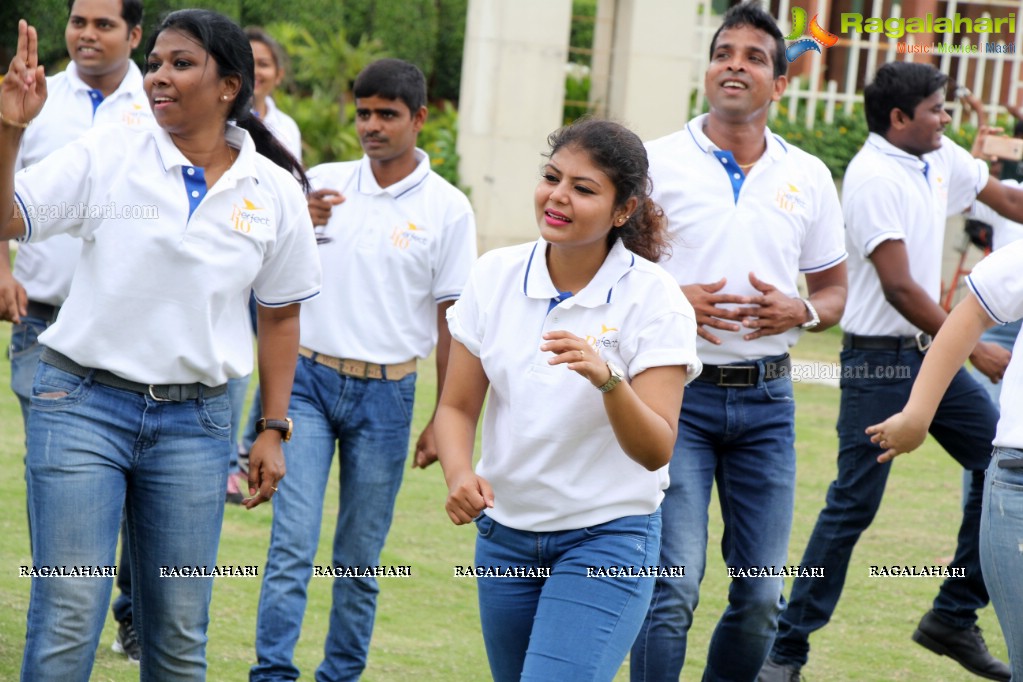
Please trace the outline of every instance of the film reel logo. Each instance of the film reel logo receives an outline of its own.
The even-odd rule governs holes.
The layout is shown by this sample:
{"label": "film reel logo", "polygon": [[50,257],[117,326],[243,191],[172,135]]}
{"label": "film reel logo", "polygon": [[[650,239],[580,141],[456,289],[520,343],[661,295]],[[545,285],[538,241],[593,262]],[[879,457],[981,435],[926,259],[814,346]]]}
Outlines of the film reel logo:
{"label": "film reel logo", "polygon": [[[788,41],[796,40],[786,48],[786,58],[791,63],[807,52],[811,51],[822,52],[821,47],[833,47],[838,41],[838,37],[822,28],[818,22],[818,15],[814,15],[808,26],[806,10],[800,7],[793,7],[792,11],[792,31],[784,39]],[[811,37],[798,39],[808,31]]]}

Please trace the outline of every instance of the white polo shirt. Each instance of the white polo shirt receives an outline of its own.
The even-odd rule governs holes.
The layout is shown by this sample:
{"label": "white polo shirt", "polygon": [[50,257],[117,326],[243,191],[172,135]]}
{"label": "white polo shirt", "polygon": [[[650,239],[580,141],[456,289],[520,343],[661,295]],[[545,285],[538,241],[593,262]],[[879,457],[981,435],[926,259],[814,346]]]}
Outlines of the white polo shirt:
{"label": "white polo shirt", "polygon": [[[1004,324],[1023,318],[1023,271],[1020,266],[1023,261],[1023,241],[1016,241],[992,253],[975,266],[966,282],[995,323]],[[1000,398],[1000,416],[993,444],[999,447],[1023,449],[1023,421],[1018,420],[1019,407],[1023,402],[1023,335],[1019,335],[1016,340],[1010,361],[1005,373]]]}
{"label": "white polo shirt", "polygon": [[[797,274],[827,270],[845,260],[841,213],[834,184],[824,163],[765,130],[766,152],[746,176],[736,163],[731,151],[719,149],[704,133],[705,114],[692,119],[683,130],[647,143],[654,198],[668,217],[672,254],[660,263],[681,285],[716,282],[724,277],[728,281],[720,293],[743,295],[760,295],[749,282],[749,272],[778,288],[785,296],[798,297]],[[799,338],[800,329],[747,341],[742,338],[752,330],[744,328],[737,332],[710,329],[723,343],[716,346],[699,337],[696,344],[702,361],[709,364],[726,364],[784,354]]]}
{"label": "white polo shirt", "polygon": [[[966,213],[967,216],[986,223],[992,226],[992,249],[997,250],[1023,237],[1023,225],[1002,216],[982,202],[976,201]],[[1013,188],[1020,188],[1019,182],[1014,179],[1001,179],[1002,183]]]}
{"label": "white polo shirt", "polygon": [[[130,61],[127,73],[117,89],[106,98],[97,90],[93,90],[78,76],[76,64],[72,61],[65,71],[47,79],[48,98],[43,108],[23,135],[15,168],[19,170],[35,164],[55,150],[76,139],[91,128],[106,125],[116,125],[130,127],[154,127],[155,123],[143,87],[143,77],[134,63]],[[66,235],[61,235],[42,243],[25,244],[20,247],[15,260],[14,276],[25,288],[30,300],[60,306],[68,295],[73,274],[81,252],[81,242]]]}
{"label": "white polo shirt", "polygon": [[291,117],[279,110],[271,97],[266,97],[267,113],[263,122],[274,135],[298,161],[302,162],[302,151],[300,130],[295,122]]}
{"label": "white polo shirt", "polygon": [[876,133],[871,133],[849,165],[843,180],[843,206],[849,262],[849,292],[841,326],[846,333],[879,336],[912,336],[920,331],[897,311],[885,298],[878,273],[868,258],[877,246],[886,240],[901,240],[905,244],[912,279],[936,302],[940,297],[942,254],[946,220],[950,215],[962,213],[972,204],[988,179],[987,166],[946,137],[938,150],[918,157],[901,150]]}
{"label": "white polo shirt", "polygon": [[[58,321],[40,336],[40,341],[83,366],[106,369],[128,379],[149,384],[201,382],[213,386],[252,371],[251,330],[247,306],[250,287],[263,305],[280,306],[309,299],[320,290],[320,268],[313,231],[302,189],[289,173],[257,153],[247,132],[229,125],[228,142],[240,152],[233,165],[207,193],[202,170],[191,165],[162,128],[129,130],[109,127],[94,130],[15,176],[16,201],[28,219],[26,240],[31,244],[61,232],[83,239],[82,257]],[[63,203],[77,209],[68,213],[48,213],[48,207]]]}
{"label": "white polo shirt", "polygon": [[621,367],[629,379],[654,366],[687,366],[689,381],[702,370],[695,348],[695,314],[673,279],[662,268],[633,254],[618,240],[592,281],[574,296],[555,302],[559,295],[546,266],[546,243],[541,239],[533,243],[493,250],[481,256],[460,299],[447,313],[452,336],[480,359],[491,386],[483,419],[482,454],[476,472],[491,483],[496,505],[485,512],[501,524],[522,530],[542,532],[582,528],[629,515],[651,514],[658,508],[668,483],[668,466],[652,473],[628,457],[617,442],[607,417],[601,393],[583,377],[561,365],[548,365],[553,353],[539,351],[546,331],[566,330],[588,340],[605,359]]}
{"label": "white polo shirt", "polygon": [[326,355],[389,365],[428,356],[437,342],[437,304],[458,298],[477,253],[474,215],[465,195],[431,170],[428,156],[417,148],[418,165],[409,176],[384,189],[376,181],[367,156],[358,161],[317,165],[308,172],[313,189],[329,188],[343,193],[345,202],[333,208],[332,215],[321,234],[332,240],[319,246],[324,274],[323,295],[302,308],[301,345]]}

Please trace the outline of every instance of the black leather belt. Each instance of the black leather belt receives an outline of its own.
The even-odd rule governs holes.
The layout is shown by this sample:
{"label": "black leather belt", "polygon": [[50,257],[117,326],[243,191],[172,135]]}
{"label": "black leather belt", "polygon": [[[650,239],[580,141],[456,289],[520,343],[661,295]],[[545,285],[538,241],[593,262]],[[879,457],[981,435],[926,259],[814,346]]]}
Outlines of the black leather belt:
{"label": "black leather belt", "polygon": [[212,387],[200,383],[182,384],[149,385],[125,379],[105,370],[92,369],[81,366],[59,352],[47,347],[43,350],[41,361],[61,370],[83,378],[92,374],[92,380],[96,383],[149,396],[155,400],[180,402],[195,400],[201,397],[210,398],[222,395],[227,392],[227,383]]}
{"label": "black leather belt", "polygon": [[703,370],[696,380],[714,384],[721,387],[750,387],[755,386],[762,380],[769,380],[791,376],[791,360],[789,355],[785,354],[779,358],[764,362],[764,369],[762,378],[759,364],[704,365]]}
{"label": "black leather belt", "polygon": [[932,338],[927,334],[920,332],[914,336],[872,336],[856,335],[847,333],[843,334],[843,348],[858,350],[882,350],[893,351],[909,349],[916,349],[923,353],[929,348]]}
{"label": "black leather belt", "polygon": [[27,317],[41,319],[51,324],[55,320],[61,307],[35,301],[29,300],[27,304]]}

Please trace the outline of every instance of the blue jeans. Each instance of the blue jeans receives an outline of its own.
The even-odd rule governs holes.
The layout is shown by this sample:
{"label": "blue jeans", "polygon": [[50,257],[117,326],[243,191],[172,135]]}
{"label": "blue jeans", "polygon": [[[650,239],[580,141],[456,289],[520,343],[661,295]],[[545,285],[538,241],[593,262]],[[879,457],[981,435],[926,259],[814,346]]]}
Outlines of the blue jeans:
{"label": "blue jeans", "polygon": [[[296,680],[300,672],[293,662],[294,648],[299,637],[307,601],[307,589],[319,540],[325,492],[336,446],[340,453],[340,500],[331,560],[335,566],[376,566],[392,520],[394,506],[408,454],[416,375],[412,374],[399,381],[369,380],[344,376],[305,357],[299,357],[289,411],[294,423],[294,438],[284,446],[287,473],[273,499],[274,511],[270,544],[259,602],[256,632],[257,663],[250,671],[250,680]],[[335,578],[324,659],[314,675],[319,682],[357,680],[365,666],[373,628],[378,588],[376,578]]]}
{"label": "blue jeans", "polygon": [[[34,384],[29,423],[29,452],[26,460],[34,566],[113,566],[121,518],[125,515],[132,573],[133,619],[142,645],[141,680],[162,682],[203,680],[206,672],[205,647],[213,578],[161,578],[161,566],[214,566],[216,562],[227,473],[230,406],[226,395],[185,402],[158,402],[141,394],[114,389],[40,363]],[[55,578],[32,578],[22,681],[88,681],[111,592],[111,579],[83,577]],[[62,397],[43,397],[53,393],[67,393]]]}
{"label": "blue jeans", "polygon": [[658,563],[661,511],[649,515],[624,517],[588,528],[542,533],[521,531],[504,526],[482,513],[476,520],[478,530],[475,559],[475,567],[520,567],[549,568],[549,577],[478,577],[477,582],[482,631],[493,678],[496,682],[536,681],[597,682],[613,679],[634,640],[649,605],[654,579],[649,577],[588,577],[587,569],[652,566]]}
{"label": "blue jeans", "polygon": [[[1023,320],[1018,320],[1005,325],[997,325],[986,330],[981,337],[981,341],[995,343],[1012,352],[1017,335],[1023,324]],[[1000,395],[1003,382],[993,383],[982,373],[971,366],[970,373],[987,392],[996,409],[1000,407]],[[968,494],[970,483],[970,474],[967,470],[963,473],[963,496],[964,504]]]}
{"label": "blue jeans", "polygon": [[[882,450],[865,435],[865,427],[881,422],[904,407],[924,356],[914,348],[895,351],[842,350],[841,358],[843,374],[838,425],[839,446],[837,479],[828,488],[825,507],[820,513],[802,559],[802,566],[825,566],[825,577],[796,579],[770,657],[786,665],[802,666],[807,662],[810,634],[827,624],[840,598],[853,549],[863,531],[869,527],[881,502],[891,463],[880,464],[875,460]],[[998,414],[985,392],[964,368],[956,373],[938,408],[929,432],[972,476],[952,566],[965,568],[966,578],[948,578],[942,584],[932,606],[936,615],[953,628],[970,628],[977,622],[976,610],[989,603],[979,558],[979,529],[985,469],[988,465]],[[897,372],[908,372],[909,378],[898,378]]]}
{"label": "blue jeans", "polygon": [[[670,466],[670,485],[662,505],[663,521],[661,565],[685,565],[685,577],[657,579],[648,616],[632,649],[631,676],[632,681],[678,680],[685,659],[688,633],[699,598],[699,588],[706,568],[708,513],[713,482],[717,483],[724,528],[721,546],[726,567],[783,566],[786,562],[794,504],[795,473],[794,428],[795,407],[791,379],[778,377],[751,387],[721,387],[697,380],[687,386],[679,423],[679,432]],[[754,680],[768,652],[781,608],[782,578],[734,578],[730,582],[727,606],[712,634],[703,680]]]}
{"label": "blue jeans", "polygon": [[[12,335],[10,349],[11,373],[11,387],[18,399],[22,411],[26,448],[28,437],[28,420],[30,411],[33,381],[44,347],[38,343],[38,337],[51,323],[44,319],[25,316],[21,323],[12,325]],[[127,557],[128,551],[127,536],[122,527],[122,551],[118,567],[117,582],[119,593],[112,606],[112,612],[116,621],[132,618],[130,565]]]}
{"label": "blue jeans", "polygon": [[237,445],[244,408],[244,403],[251,374],[238,378],[228,379],[228,393],[231,406],[231,442],[233,446],[229,466],[229,470],[233,473],[238,470],[238,449]]}
{"label": "blue jeans", "polygon": [[12,325],[12,334],[9,354],[11,363],[11,387],[19,401],[23,418],[24,431],[27,441],[28,429],[28,418],[34,376],[43,348],[36,339],[48,327],[48,321],[39,318],[23,317],[21,323]]}
{"label": "blue jeans", "polygon": [[998,466],[999,461],[1018,462],[1023,459],[1023,450],[1002,448],[995,448],[985,482],[984,499],[980,533],[980,551],[985,580],[1008,648],[1013,680],[1023,680],[1023,612],[1019,609],[1023,601],[1023,554],[1020,550],[1020,540],[1023,536],[1023,468],[1009,469]]}

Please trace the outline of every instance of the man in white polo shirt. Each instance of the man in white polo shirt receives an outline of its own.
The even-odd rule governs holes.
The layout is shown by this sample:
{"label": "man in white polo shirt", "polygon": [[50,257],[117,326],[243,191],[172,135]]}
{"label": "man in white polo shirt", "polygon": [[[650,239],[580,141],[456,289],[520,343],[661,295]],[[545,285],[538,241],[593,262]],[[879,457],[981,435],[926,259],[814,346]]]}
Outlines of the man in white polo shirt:
{"label": "man in white polo shirt", "polygon": [[[782,577],[743,577],[751,567],[786,565],[795,489],[794,407],[788,350],[803,329],[824,329],[838,322],[845,301],[846,277],[841,215],[836,189],[824,164],[772,134],[765,128],[769,107],[787,87],[785,45],[773,18],[756,4],[746,3],[731,8],[714,38],[704,83],[711,110],[689,122],[683,130],[648,144],[655,201],[665,209],[672,238],[672,256],[661,264],[674,275],[696,311],[703,373],[687,387],[663,510],[661,565],[686,565],[685,577],[657,579],[649,613],[631,652],[632,680],[678,680],[685,659],[687,635],[697,605],[707,549],[708,505],[716,481],[724,522],[723,557],[732,577],[728,604],[713,634],[703,680],[753,680],[765,659],[775,632],[782,587]],[[809,298],[801,299],[796,285],[800,273],[805,274]]]}
{"label": "man in white polo shirt", "polygon": [[[139,69],[129,57],[141,40],[142,0],[68,0],[69,15],[64,37],[72,61],[65,71],[47,79],[48,98],[42,111],[24,132],[15,169],[27,168],[96,126],[115,125],[133,127],[154,125]],[[12,321],[11,362],[11,387],[18,398],[26,426],[33,378],[43,348],[35,339],[55,320],[59,309],[67,297],[82,248],[82,240],[63,234],[44,241],[20,244],[12,276],[8,243],[0,239],[0,319]],[[140,652],[132,623],[130,566],[122,549],[117,581],[120,592],[111,608],[120,628],[113,648],[138,663]],[[88,212],[105,208],[80,205],[52,205],[53,216],[39,215],[36,219],[63,219],[77,212],[85,220]]]}
{"label": "man in white polo shirt", "polygon": [[[864,93],[869,137],[848,167],[843,183],[843,206],[850,257],[850,303],[843,318],[842,385],[838,430],[839,439],[838,470],[805,551],[801,563],[825,567],[824,576],[810,579],[796,577],[769,660],[759,678],[768,682],[797,680],[809,656],[809,635],[826,624],[837,606],[856,541],[871,523],[880,504],[891,465],[875,461],[888,446],[872,444],[864,429],[903,409],[931,338],[947,317],[938,303],[946,217],[960,213],[978,199],[999,213],[1018,222],[1023,216],[1023,192],[988,177],[988,167],[942,134],[951,117],[945,112],[946,76],[930,65],[896,62],[882,66]],[[979,560],[979,529],[984,472],[989,463],[998,412],[981,386],[961,368],[941,401],[929,433],[972,475],[951,567],[963,570],[965,577],[947,578],[911,638],[934,653],[948,656],[973,673],[986,679],[1010,680],[1010,668],[990,654],[976,624],[978,610],[989,602]],[[994,381],[1001,380],[1010,352],[995,343],[980,342],[970,357],[974,366]]]}
{"label": "man in white polo shirt", "polygon": [[[300,672],[292,660],[306,605],[306,592],[319,539],[325,489],[336,448],[340,456],[340,500],[331,558],[334,566],[363,570],[377,565],[389,527],[408,452],[417,362],[436,348],[438,395],[444,382],[450,338],[444,314],[460,294],[476,255],[475,221],[467,198],[430,169],[430,158],[415,145],[427,113],[425,77],[416,66],[397,59],[384,59],[367,66],[355,81],[356,127],[365,155],[360,161],[320,165],[308,172],[313,188],[344,195],[318,234],[324,273],[323,295],[302,308],[301,347],[289,412],[295,423],[295,438],[284,446],[288,473],[275,497],[272,535],[260,598],[256,634],[257,664],[250,670],[250,681],[297,679]],[[314,675],[319,680],[357,680],[364,669],[372,633],[378,585],[373,575],[335,577],[324,659]],[[437,458],[430,423],[417,445],[415,464],[424,467]],[[325,205],[312,200],[314,223],[324,222],[314,207]]]}

